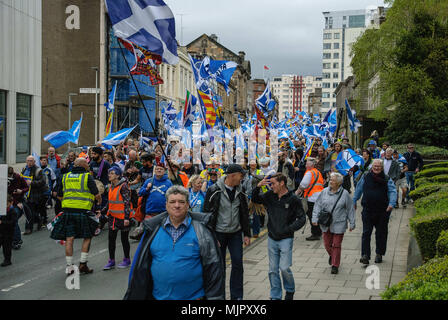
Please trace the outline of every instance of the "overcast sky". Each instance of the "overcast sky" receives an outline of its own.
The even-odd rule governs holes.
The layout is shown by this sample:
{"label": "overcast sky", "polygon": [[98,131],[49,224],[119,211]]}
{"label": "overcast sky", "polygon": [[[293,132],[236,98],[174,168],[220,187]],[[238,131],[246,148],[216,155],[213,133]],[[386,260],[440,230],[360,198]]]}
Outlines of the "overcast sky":
{"label": "overcast sky", "polygon": [[[216,34],[220,43],[237,54],[240,50],[246,52],[246,59],[251,61],[252,78],[263,78],[263,65],[269,66],[270,70],[265,72],[265,76],[270,78],[284,74],[311,75],[321,75],[322,67],[322,51],[324,20],[322,12],[331,11],[365,9],[368,5],[384,6],[384,1],[378,0],[250,0],[164,0],[176,16],[176,27],[177,39],[184,46],[203,34]],[[181,17],[182,13],[182,26],[183,32],[181,32]]]}

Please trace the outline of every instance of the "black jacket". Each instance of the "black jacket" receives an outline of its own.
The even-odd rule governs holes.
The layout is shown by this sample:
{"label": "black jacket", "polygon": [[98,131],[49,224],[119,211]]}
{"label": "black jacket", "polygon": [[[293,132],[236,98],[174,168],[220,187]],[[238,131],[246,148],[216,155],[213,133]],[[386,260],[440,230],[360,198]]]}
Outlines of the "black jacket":
{"label": "black jacket", "polygon": [[0,216],[0,238],[13,238],[17,216],[15,211],[13,207],[8,207],[6,215],[4,215]]}
{"label": "black jacket", "polygon": [[419,153],[414,151],[414,152],[411,153],[407,152],[403,154],[403,156],[406,160],[408,165],[408,171],[412,172],[416,170],[417,168],[421,171],[423,169],[423,165],[424,163],[422,158],[420,154]]}
{"label": "black jacket", "polygon": [[[44,197],[44,193],[48,191],[48,185],[47,181],[46,176],[43,172],[42,169],[35,165],[31,168],[30,172],[30,176],[33,177],[32,181],[30,185],[30,193],[28,197],[27,201],[31,203],[39,203]],[[22,170],[22,174],[26,171],[26,167]]]}
{"label": "black jacket", "polygon": [[279,199],[277,194],[270,190],[265,193],[260,193],[261,189],[257,187],[253,190],[252,197],[252,202],[262,204],[266,207],[267,212],[269,216],[267,225],[268,229],[268,234],[270,238],[277,241],[288,238],[292,238],[294,236],[294,232],[298,230],[304,226],[306,222],[306,216],[300,199],[291,191],[281,198]]}
{"label": "black jacket", "polygon": [[[203,279],[205,296],[207,300],[224,300],[224,279],[225,271],[223,261],[220,254],[220,249],[214,233],[207,227],[210,218],[210,214],[190,212],[191,220],[199,242],[202,266],[203,270]],[[152,258],[150,248],[152,242],[155,236],[168,217],[168,213],[165,212],[148,220],[144,220],[143,225],[145,232],[135,254],[134,260],[130,271],[128,287],[124,300],[154,300],[152,293],[153,289],[153,282],[151,274],[151,268]]]}
{"label": "black jacket", "polygon": [[[220,207],[220,199],[222,191],[217,182],[207,190],[206,196],[204,202],[204,212],[211,212],[212,216],[210,220],[210,225],[213,230],[216,230],[216,226],[218,218]],[[240,201],[239,212],[240,223],[244,236],[251,237],[250,225],[249,216],[248,201],[247,196],[244,192],[240,192],[238,195]]]}

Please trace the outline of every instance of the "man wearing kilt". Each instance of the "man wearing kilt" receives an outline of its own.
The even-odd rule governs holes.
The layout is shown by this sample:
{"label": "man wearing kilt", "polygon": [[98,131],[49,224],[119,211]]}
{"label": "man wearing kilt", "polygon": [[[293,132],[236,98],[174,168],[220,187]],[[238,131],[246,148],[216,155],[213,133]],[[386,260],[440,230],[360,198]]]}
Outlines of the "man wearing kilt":
{"label": "man wearing kilt", "polygon": [[62,205],[63,213],[55,224],[50,237],[56,240],[66,240],[66,261],[67,265],[66,270],[67,275],[74,273],[73,258],[73,243],[74,239],[83,238],[81,257],[79,267],[79,272],[86,274],[94,272],[88,268],[87,261],[91,240],[98,225],[97,221],[91,211],[95,200],[101,204],[101,197],[93,177],[89,174],[90,169],[87,160],[83,158],[79,158],[75,160],[73,170],[65,174],[62,179],[62,183],[58,191],[58,196],[62,201]]}

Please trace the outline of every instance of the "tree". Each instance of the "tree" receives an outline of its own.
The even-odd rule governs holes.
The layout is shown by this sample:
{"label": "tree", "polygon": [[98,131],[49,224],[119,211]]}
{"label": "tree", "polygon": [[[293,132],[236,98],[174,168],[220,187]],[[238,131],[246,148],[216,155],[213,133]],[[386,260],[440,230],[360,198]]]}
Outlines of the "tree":
{"label": "tree", "polygon": [[403,143],[412,142],[434,145],[448,145],[448,25],[447,21],[448,1],[395,0],[387,13],[385,22],[377,29],[368,29],[353,46],[352,55],[352,65],[355,77],[361,86],[368,86],[376,76],[379,80],[377,91],[379,102],[379,108],[371,115],[378,119],[385,119],[388,123],[386,134],[389,140],[394,143]]}

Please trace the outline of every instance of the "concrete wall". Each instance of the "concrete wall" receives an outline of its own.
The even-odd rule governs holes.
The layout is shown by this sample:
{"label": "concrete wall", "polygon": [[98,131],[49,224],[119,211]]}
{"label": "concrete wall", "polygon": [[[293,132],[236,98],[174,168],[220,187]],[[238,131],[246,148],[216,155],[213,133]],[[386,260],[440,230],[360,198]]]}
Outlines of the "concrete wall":
{"label": "concrete wall", "polygon": [[16,165],[16,147],[17,143],[16,108],[17,93],[31,95],[31,150],[40,150],[41,144],[41,102],[42,98],[41,87],[41,78],[42,18],[42,0],[1,0],[0,5],[0,90],[6,91],[7,114],[6,127],[6,162],[11,165]]}

